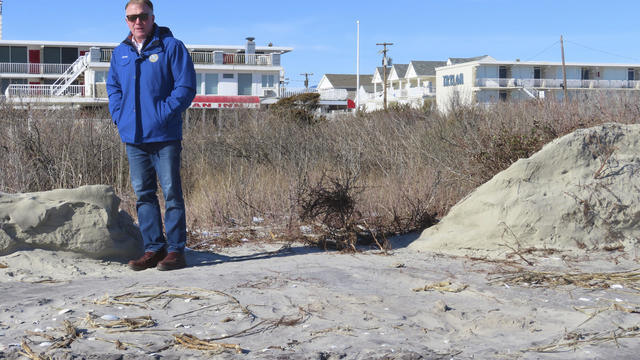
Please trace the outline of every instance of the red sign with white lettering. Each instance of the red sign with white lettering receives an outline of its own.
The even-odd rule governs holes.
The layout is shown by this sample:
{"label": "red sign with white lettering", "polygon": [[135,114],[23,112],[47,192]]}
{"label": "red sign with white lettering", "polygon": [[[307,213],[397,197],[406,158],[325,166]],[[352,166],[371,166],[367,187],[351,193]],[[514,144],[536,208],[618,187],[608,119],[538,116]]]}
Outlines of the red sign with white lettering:
{"label": "red sign with white lettering", "polygon": [[195,97],[191,105],[191,108],[204,108],[219,109],[242,108],[259,108],[260,104],[260,98],[256,96],[226,96],[204,95],[200,95]]}

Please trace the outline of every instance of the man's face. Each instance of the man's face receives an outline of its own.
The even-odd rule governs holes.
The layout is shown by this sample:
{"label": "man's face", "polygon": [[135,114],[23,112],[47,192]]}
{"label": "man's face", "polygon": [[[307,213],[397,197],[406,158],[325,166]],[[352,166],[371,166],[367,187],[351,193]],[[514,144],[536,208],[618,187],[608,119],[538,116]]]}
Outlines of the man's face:
{"label": "man's face", "polygon": [[[125,20],[134,38],[137,42],[141,42],[148,37],[149,37],[152,31],[155,18],[150,8],[145,4],[130,4],[126,10],[126,16]],[[147,20],[142,20],[145,16],[141,14],[146,14]],[[134,15],[142,15],[137,17]]]}

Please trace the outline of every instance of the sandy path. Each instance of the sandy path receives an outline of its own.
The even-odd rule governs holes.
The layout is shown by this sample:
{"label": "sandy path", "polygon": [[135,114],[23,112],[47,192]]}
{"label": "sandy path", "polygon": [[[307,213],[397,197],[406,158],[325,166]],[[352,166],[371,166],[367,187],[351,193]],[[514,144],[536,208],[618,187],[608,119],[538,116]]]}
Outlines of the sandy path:
{"label": "sandy path", "polygon": [[[413,358],[438,359],[552,359],[637,358],[640,340],[632,338],[581,344],[575,348],[561,346],[555,354],[523,350],[576,339],[586,339],[639,325],[640,315],[612,309],[615,303],[628,309],[640,303],[639,292],[625,287],[586,289],[574,286],[536,288],[490,281],[499,264],[420,253],[403,248],[400,238],[392,255],[384,256],[375,251],[354,255],[326,252],[300,246],[278,251],[275,245],[259,247],[249,245],[215,254],[188,252],[189,269],[170,272],[151,271],[131,272],[122,263],[87,260],[68,253],[36,251],[16,253],[0,258],[0,263],[9,266],[0,272],[0,358],[18,359],[19,342],[26,337],[33,351],[44,352],[52,341],[26,332],[30,331],[60,337],[64,319],[84,333],[67,348],[47,351],[57,358],[111,359],[116,358],[209,358],[210,352],[172,346],[175,334],[183,333],[206,339],[241,334],[217,341],[237,345],[245,352],[241,355],[229,348],[219,358],[278,358],[329,359],[345,355],[347,359]],[[536,270],[547,269],[563,271],[618,271],[636,269],[638,260],[619,258],[617,264],[610,259],[566,263],[557,256],[536,260]],[[129,319],[149,315],[158,325],[138,332],[125,331],[110,334],[109,329],[94,327],[110,323],[100,318],[106,314]],[[413,289],[445,280],[450,281],[453,287],[467,287],[460,292],[428,291],[417,292]],[[93,314],[93,325],[86,321],[87,314]],[[116,347],[115,340],[122,342],[121,350]]]}

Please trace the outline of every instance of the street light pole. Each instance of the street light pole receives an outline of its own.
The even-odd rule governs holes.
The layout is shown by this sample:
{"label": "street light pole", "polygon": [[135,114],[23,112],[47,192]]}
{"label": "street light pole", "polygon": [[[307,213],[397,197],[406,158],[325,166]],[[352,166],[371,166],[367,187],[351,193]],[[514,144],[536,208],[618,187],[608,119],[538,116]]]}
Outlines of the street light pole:
{"label": "street light pole", "polygon": [[360,106],[360,91],[359,93],[360,87],[360,22],[358,19],[357,24],[357,59],[356,70],[357,74],[356,85],[356,112],[359,110]]}

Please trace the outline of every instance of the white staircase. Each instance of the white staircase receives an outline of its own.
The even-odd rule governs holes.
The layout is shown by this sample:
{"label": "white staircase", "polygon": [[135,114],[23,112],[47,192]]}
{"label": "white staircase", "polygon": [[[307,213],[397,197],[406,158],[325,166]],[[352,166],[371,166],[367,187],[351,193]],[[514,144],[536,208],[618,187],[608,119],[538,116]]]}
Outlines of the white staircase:
{"label": "white staircase", "polygon": [[529,96],[534,99],[538,99],[539,97],[539,91],[535,89],[529,88],[523,86],[523,87],[520,88],[523,92]]}
{"label": "white staircase", "polygon": [[52,92],[54,96],[61,96],[70,85],[87,69],[89,61],[88,60],[88,54],[79,57],[56,81],[52,86]]}

